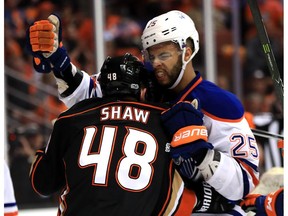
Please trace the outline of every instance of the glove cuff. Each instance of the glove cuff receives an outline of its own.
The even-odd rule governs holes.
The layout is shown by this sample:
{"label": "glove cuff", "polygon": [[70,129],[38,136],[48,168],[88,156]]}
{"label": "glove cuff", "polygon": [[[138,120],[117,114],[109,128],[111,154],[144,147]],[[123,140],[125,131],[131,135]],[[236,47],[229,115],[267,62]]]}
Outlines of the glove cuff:
{"label": "glove cuff", "polygon": [[203,176],[205,181],[207,181],[213,176],[217,169],[221,160],[221,153],[216,150],[210,150],[209,152],[208,150],[203,160],[200,165],[197,166],[200,171],[201,172]]}
{"label": "glove cuff", "polygon": [[186,145],[187,143],[191,143],[196,141],[199,140],[203,140],[207,142],[208,138],[208,135],[207,130],[205,126],[191,125],[189,126],[187,126],[180,129],[173,135],[173,138],[171,142],[171,146],[174,147],[178,147],[182,145]]}
{"label": "glove cuff", "polygon": [[258,197],[255,202],[256,210],[258,214],[262,214],[264,215],[266,214],[265,207],[265,200],[266,196],[262,195]]}
{"label": "glove cuff", "polygon": [[[67,85],[67,88],[63,91],[61,92],[60,96],[63,97],[67,97],[73,93],[80,84],[83,78],[83,73],[78,69],[76,69],[77,71],[74,76],[72,70],[72,66],[70,63],[70,67],[69,65],[66,70],[61,74],[64,76],[59,78],[62,80],[64,80]],[[56,77],[55,71],[54,74]]]}
{"label": "glove cuff", "polygon": [[[62,46],[63,47],[58,47],[58,49],[48,58],[53,66],[55,67],[53,68],[55,75],[58,77],[64,77],[63,76],[63,75],[61,76],[61,72],[65,71],[70,64],[70,59],[65,48]],[[57,76],[56,74],[59,73],[59,75]]]}
{"label": "glove cuff", "polygon": [[200,150],[201,151],[203,149],[213,149],[213,145],[203,140],[197,140],[192,143],[188,143],[179,147],[174,148],[171,146],[172,147],[170,151],[171,156],[172,158],[178,160],[176,159],[181,158],[181,162],[184,158],[184,160],[188,159],[192,157],[194,161],[195,154],[196,156]]}
{"label": "glove cuff", "polygon": [[52,70],[50,63],[48,60],[48,59],[43,58],[33,57],[33,66],[36,71],[40,73],[50,73]]}
{"label": "glove cuff", "polygon": [[196,153],[195,151],[196,154],[193,155],[193,158],[196,166],[200,165],[204,159],[207,153],[208,149],[209,148],[203,148],[199,149]]}

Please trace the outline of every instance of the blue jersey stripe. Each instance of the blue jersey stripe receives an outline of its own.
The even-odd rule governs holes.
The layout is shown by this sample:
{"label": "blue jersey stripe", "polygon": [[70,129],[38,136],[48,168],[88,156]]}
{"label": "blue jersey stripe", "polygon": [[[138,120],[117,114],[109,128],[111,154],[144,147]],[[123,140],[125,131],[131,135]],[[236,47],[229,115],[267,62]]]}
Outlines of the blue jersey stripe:
{"label": "blue jersey stripe", "polygon": [[16,206],[16,203],[14,202],[12,203],[4,203],[4,207],[6,208],[7,207],[12,207]]}

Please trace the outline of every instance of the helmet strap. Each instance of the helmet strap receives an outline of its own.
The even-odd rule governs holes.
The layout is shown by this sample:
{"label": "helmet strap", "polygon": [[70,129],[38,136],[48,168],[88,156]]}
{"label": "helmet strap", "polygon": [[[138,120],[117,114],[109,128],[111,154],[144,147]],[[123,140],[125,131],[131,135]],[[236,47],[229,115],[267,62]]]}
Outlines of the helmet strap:
{"label": "helmet strap", "polygon": [[174,89],[180,82],[184,74],[185,69],[188,62],[191,61],[192,57],[193,59],[193,55],[191,55],[189,59],[186,62],[185,59],[186,47],[184,47],[182,53],[182,67],[177,79],[176,80],[172,86],[167,89]]}

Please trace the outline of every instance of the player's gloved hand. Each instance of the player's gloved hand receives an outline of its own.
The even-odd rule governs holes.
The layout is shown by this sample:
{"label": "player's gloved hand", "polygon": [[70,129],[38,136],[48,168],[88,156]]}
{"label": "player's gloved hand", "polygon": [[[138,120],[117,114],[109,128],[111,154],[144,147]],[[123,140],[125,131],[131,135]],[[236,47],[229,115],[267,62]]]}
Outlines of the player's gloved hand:
{"label": "player's gloved hand", "polygon": [[220,194],[212,187],[206,182],[205,181],[201,182],[196,182],[192,181],[194,182],[189,182],[187,186],[189,189],[193,190],[196,195],[197,199],[197,203],[193,210],[193,213],[209,213],[213,214],[220,213],[227,213],[233,209],[235,205],[232,201],[228,200]]}
{"label": "player's gloved hand", "polygon": [[251,211],[255,212],[257,216],[276,215],[283,215],[283,187],[275,192],[268,194],[267,196],[259,194],[248,194],[245,198],[240,204],[243,210],[244,209],[246,213],[247,212]]}
{"label": "player's gloved hand", "polygon": [[170,154],[176,164],[181,164],[185,160],[195,157],[200,152],[206,153],[207,149],[213,149],[213,145],[207,142],[208,138],[207,130],[205,126],[203,126],[203,114],[200,110],[199,103],[197,99],[193,99],[192,103],[188,102],[179,102],[169,109],[165,111],[161,114],[161,118],[164,125],[164,127],[171,137],[173,136],[170,149]]}
{"label": "player's gloved hand", "polygon": [[163,111],[161,115],[161,119],[164,125],[164,127],[168,133],[171,137],[180,129],[190,125],[197,125],[202,126],[203,124],[203,114],[200,110],[199,100],[195,99],[191,103],[187,101],[181,102],[179,102],[171,107],[170,109]]}
{"label": "player's gloved hand", "polygon": [[62,27],[60,18],[57,15],[53,14],[48,17],[48,20],[43,20],[35,22],[29,29],[29,41],[32,51],[32,55],[36,54],[39,59],[44,62],[45,60],[51,63],[54,73],[56,77],[61,77],[61,73],[70,65],[70,59],[65,49],[62,44]]}
{"label": "player's gloved hand", "polygon": [[54,40],[53,47],[49,48],[53,50],[48,53],[44,53],[43,55],[49,59],[50,59],[51,63],[54,67],[54,73],[57,77],[57,75],[63,76],[60,73],[66,70],[66,69],[70,64],[70,59],[65,48],[64,47],[62,43],[62,26],[60,18],[57,15],[53,14],[48,17],[48,20],[52,23],[55,28],[53,28],[54,36]]}
{"label": "player's gloved hand", "polygon": [[240,204],[241,206],[246,212],[251,211],[256,212],[258,210],[259,214],[260,212],[264,213],[265,211],[264,207],[264,203],[266,196],[264,196],[260,194],[248,194],[245,198]]}
{"label": "player's gloved hand", "polygon": [[[42,55],[43,51],[39,51],[40,49],[39,42],[37,42],[38,35],[41,35],[41,41],[46,41],[46,43],[51,43],[52,38],[53,36],[48,32],[53,29],[53,25],[48,21],[46,20],[42,20],[36,22],[27,29],[26,34],[26,49],[33,57],[33,65],[35,70],[40,73],[48,73],[52,71],[51,64],[50,66],[50,61]],[[36,32],[36,30],[31,32],[31,31],[32,26],[34,30],[35,29],[39,29]],[[47,50],[46,46],[42,48]]]}

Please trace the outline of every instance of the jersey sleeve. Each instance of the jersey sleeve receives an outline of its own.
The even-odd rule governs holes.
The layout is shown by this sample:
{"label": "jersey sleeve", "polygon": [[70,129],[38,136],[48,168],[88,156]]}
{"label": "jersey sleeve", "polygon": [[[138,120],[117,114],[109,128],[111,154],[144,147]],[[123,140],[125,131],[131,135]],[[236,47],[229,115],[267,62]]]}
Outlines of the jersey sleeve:
{"label": "jersey sleeve", "polygon": [[18,215],[18,209],[17,204],[15,198],[13,184],[11,177],[9,168],[6,161],[4,159],[4,216],[10,216],[8,215],[14,216]]}
{"label": "jersey sleeve", "polygon": [[[57,79],[56,78],[58,88],[59,98],[68,108],[72,107],[76,103],[88,98],[97,97],[101,98],[102,96],[102,92],[100,86],[100,85],[97,79],[99,75],[99,73],[95,75],[91,76],[87,73],[85,71],[81,71],[83,77],[79,85],[75,87],[73,89],[75,88],[75,90],[67,96],[60,93],[64,92],[63,87],[66,91],[69,87],[68,85],[65,81]],[[77,69],[73,64],[72,66],[72,71]],[[76,77],[75,75],[74,78]]]}
{"label": "jersey sleeve", "polygon": [[207,182],[214,187],[218,192],[228,199],[233,200],[238,200],[244,197],[253,190],[259,181],[259,174],[258,170],[259,158],[259,153],[256,140],[245,118],[243,117],[234,121],[230,121],[222,119],[214,119],[206,115],[205,118],[206,125],[210,132],[208,138],[209,142],[213,144],[215,150],[219,151],[221,155],[221,160],[217,169],[213,176]]}
{"label": "jersey sleeve", "polygon": [[56,192],[60,189],[65,186],[65,165],[62,159],[64,152],[64,144],[68,142],[68,135],[65,135],[65,126],[56,121],[50,138],[46,147],[41,149],[37,150],[35,156],[34,161],[31,166],[30,175],[29,174],[31,185],[35,192],[42,196],[48,196]]}

